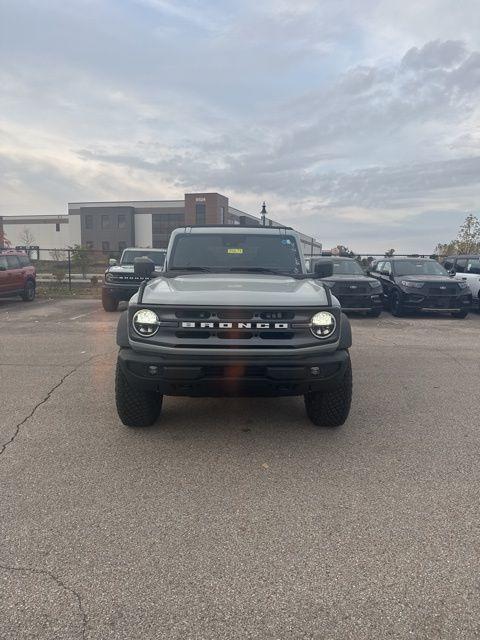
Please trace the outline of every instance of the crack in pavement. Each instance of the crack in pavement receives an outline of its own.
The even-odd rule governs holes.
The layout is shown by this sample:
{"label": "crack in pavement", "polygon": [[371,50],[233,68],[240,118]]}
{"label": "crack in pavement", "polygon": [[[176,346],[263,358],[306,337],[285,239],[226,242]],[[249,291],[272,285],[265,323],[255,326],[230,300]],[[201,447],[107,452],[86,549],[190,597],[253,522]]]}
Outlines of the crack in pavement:
{"label": "crack in pavement", "polygon": [[0,563],[0,569],[2,569],[13,572],[19,572],[32,573],[38,575],[42,575],[50,577],[51,579],[65,591],[73,595],[77,602],[82,621],[81,635],[82,639],[86,638],[87,625],[88,621],[87,615],[84,609],[80,594],[74,589],[68,586],[59,578],[51,572],[47,570],[32,568],[11,566]]}
{"label": "crack in pavement", "polygon": [[105,352],[101,354],[96,354],[90,357],[76,366],[68,372],[47,392],[46,396],[35,405],[30,413],[19,423],[15,427],[13,434],[9,440],[0,445],[0,455],[1,457],[9,445],[14,443],[15,440],[20,432],[22,426],[31,419],[39,408],[48,401],[56,389],[57,389],[74,373],[94,359],[115,352],[116,350],[113,351]]}

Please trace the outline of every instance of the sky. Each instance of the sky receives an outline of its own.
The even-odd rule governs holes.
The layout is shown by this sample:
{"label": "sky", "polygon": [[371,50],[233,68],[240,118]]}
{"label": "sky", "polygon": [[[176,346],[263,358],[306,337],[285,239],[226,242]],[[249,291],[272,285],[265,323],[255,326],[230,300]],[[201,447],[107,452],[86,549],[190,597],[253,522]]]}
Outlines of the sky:
{"label": "sky", "polygon": [[228,195],[232,206],[257,214],[264,199],[270,216],[322,241],[325,247],[343,244],[358,252],[432,252],[437,243],[452,240],[467,213],[480,210],[480,5],[477,0],[349,0],[68,0],[0,0],[0,215],[66,214],[68,201],[181,199],[186,191],[215,191]]}

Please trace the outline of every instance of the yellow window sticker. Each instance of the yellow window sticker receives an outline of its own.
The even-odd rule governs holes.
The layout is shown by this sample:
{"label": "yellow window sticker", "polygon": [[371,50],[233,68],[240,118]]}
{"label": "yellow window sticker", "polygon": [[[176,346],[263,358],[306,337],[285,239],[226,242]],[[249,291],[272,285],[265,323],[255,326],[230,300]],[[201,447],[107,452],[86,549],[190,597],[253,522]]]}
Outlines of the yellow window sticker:
{"label": "yellow window sticker", "polygon": [[228,254],[243,254],[243,248],[228,248],[227,251]]}

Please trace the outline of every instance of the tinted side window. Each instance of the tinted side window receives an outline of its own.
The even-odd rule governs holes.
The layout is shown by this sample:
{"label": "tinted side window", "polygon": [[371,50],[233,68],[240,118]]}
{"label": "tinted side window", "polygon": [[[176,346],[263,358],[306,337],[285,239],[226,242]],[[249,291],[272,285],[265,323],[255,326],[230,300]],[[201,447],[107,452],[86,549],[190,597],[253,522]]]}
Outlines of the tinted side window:
{"label": "tinted side window", "polygon": [[386,262],[384,263],[383,264],[383,271],[390,275],[392,272],[391,262]]}
{"label": "tinted side window", "polygon": [[0,256],[0,267],[7,269],[7,263],[6,256]]}
{"label": "tinted side window", "polygon": [[19,269],[20,265],[18,257],[13,255],[7,255],[7,261],[8,269]]}
{"label": "tinted side window", "polygon": [[385,261],[381,261],[376,264],[374,270],[375,272],[379,273],[383,270],[384,262]]}
{"label": "tinted side window", "polygon": [[460,273],[464,273],[466,269],[467,263],[467,259],[465,258],[458,258],[456,264],[456,271]]}
{"label": "tinted side window", "polygon": [[480,257],[476,257],[478,258],[472,258],[468,259],[466,270],[467,273],[480,274]]}
{"label": "tinted side window", "polygon": [[23,256],[18,256],[18,258],[22,267],[26,267],[31,265],[31,263],[29,257],[25,255],[26,256],[21,255]]}

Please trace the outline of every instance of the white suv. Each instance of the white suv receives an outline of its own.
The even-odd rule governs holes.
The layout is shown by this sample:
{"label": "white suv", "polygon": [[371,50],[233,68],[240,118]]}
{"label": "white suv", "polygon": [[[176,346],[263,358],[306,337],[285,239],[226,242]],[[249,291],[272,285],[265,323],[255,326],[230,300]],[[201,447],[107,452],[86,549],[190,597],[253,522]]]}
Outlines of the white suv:
{"label": "white suv", "polygon": [[471,290],[475,305],[480,309],[480,254],[470,254],[468,255],[456,255],[445,258],[443,262],[443,266],[454,275],[455,279],[461,281],[465,281]]}

